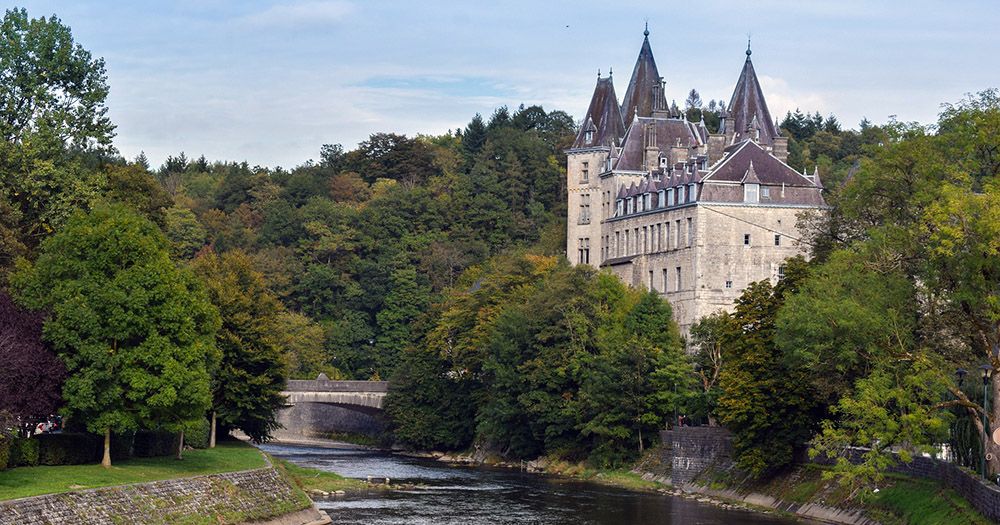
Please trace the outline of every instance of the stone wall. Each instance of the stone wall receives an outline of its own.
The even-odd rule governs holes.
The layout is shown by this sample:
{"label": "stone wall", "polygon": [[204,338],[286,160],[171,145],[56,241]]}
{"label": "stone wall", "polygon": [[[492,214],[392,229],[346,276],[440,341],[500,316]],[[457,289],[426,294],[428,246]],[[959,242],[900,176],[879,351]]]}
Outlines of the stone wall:
{"label": "stone wall", "polygon": [[[275,469],[269,467],[254,470],[102,488],[4,501],[0,501],[0,525],[102,525],[200,523],[237,523],[270,518],[312,508],[312,504],[306,496],[292,487]],[[300,524],[320,519],[319,512],[312,512],[310,520],[296,521]]]}
{"label": "stone wall", "polygon": [[661,441],[672,445],[662,448],[664,456],[661,461],[672,464],[671,480],[673,485],[680,486],[689,483],[708,467],[717,467],[730,468],[732,461],[732,436],[725,428],[702,426],[694,427],[684,426],[669,430],[661,431]]}

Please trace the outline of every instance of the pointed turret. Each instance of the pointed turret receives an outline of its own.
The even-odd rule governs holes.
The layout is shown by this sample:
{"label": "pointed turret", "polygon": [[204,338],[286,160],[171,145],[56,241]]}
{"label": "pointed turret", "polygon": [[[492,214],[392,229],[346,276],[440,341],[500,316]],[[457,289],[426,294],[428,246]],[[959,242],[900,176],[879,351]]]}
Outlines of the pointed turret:
{"label": "pointed turret", "polygon": [[617,145],[626,132],[611,76],[605,78],[598,78],[594,93],[584,121],[579,134],[572,148],[606,147]]}
{"label": "pointed turret", "polygon": [[648,26],[644,32],[644,38],[621,108],[626,128],[630,126],[636,116],[650,117],[654,109],[666,109],[667,107],[663,91],[663,85],[653,56],[648,37],[649,33]]}
{"label": "pointed turret", "polygon": [[764,146],[772,146],[779,133],[769,112],[757,77],[751,59],[751,50],[748,42],[745,64],[739,78],[727,111],[722,131],[726,135],[729,144],[734,144],[747,139],[753,139]]}

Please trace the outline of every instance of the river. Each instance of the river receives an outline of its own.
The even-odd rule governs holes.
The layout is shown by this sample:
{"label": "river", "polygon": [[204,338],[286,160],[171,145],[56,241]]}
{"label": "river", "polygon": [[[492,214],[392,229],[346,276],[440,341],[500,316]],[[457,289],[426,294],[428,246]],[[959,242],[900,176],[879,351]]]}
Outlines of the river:
{"label": "river", "polygon": [[770,515],[721,508],[687,499],[651,493],[634,492],[592,483],[551,476],[519,472],[515,470],[448,466],[439,462],[367,450],[266,445],[262,449],[271,454],[304,466],[325,470],[360,479],[389,477],[395,483],[416,485],[413,490],[376,491],[318,501],[316,506],[327,511],[337,525],[382,525],[407,524],[462,525],[499,524],[578,525],[630,524],[637,525],[786,525],[803,522]]}

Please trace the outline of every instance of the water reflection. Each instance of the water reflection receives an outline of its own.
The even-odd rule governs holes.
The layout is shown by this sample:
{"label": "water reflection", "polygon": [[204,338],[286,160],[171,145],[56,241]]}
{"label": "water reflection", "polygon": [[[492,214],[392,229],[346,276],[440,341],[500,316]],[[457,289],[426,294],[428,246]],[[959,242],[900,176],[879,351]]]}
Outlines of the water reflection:
{"label": "water reflection", "polygon": [[318,506],[328,512],[336,524],[432,524],[436,525],[473,524],[605,525],[610,524],[660,525],[664,524],[743,525],[785,525],[798,522],[784,518],[742,511],[728,510],[684,499],[655,494],[637,493],[585,482],[502,469],[451,467],[436,462],[369,451],[268,445],[261,447],[271,454],[296,463],[361,479],[390,477],[393,483],[416,485],[412,490],[376,491],[318,502]]}

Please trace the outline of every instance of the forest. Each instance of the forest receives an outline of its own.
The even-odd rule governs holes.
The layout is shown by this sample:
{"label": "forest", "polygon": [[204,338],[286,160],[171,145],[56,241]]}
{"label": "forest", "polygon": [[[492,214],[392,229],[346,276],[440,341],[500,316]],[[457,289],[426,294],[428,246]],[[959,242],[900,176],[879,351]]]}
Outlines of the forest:
{"label": "forest", "polygon": [[[965,465],[978,468],[984,413],[977,367],[1000,367],[1000,94],[990,89],[944,106],[936,124],[862,121],[857,129],[844,129],[835,117],[791,111],[779,125],[789,140],[789,165],[799,170],[819,169],[830,213],[807,217],[809,256],[789,261],[783,281],[753,283],[731,312],[703,318],[682,341],[667,301],[591,268],[571,266],[565,258],[565,150],[575,138],[577,121],[567,113],[535,106],[503,107],[442,135],[374,134],[350,150],[338,144],[317,145],[318,158],[288,169],[179,153],[152,167],[144,154],[128,160],[112,147],[116,128],[107,116],[108,83],[103,60],[91,56],[56,17],[35,19],[16,9],[7,11],[0,32],[20,45],[0,49],[0,69],[18,79],[0,88],[0,360],[0,413],[21,425],[58,411],[79,428],[100,435],[143,428],[182,432],[209,418],[261,442],[270,438],[286,378],[390,379],[387,415],[396,443],[413,448],[461,450],[479,445],[508,458],[560,457],[619,467],[635,459],[678,414],[733,430],[739,466],[766,478],[791,464],[796,449],[836,458],[849,445],[870,447],[864,464],[837,463],[837,474],[860,485],[877,482],[891,463],[949,442]],[[703,104],[693,89],[683,114],[716,127],[722,104]],[[1000,417],[999,388],[992,388],[989,419]],[[67,78],[53,79],[42,71],[65,70]],[[964,382],[957,369],[973,370]]]}

